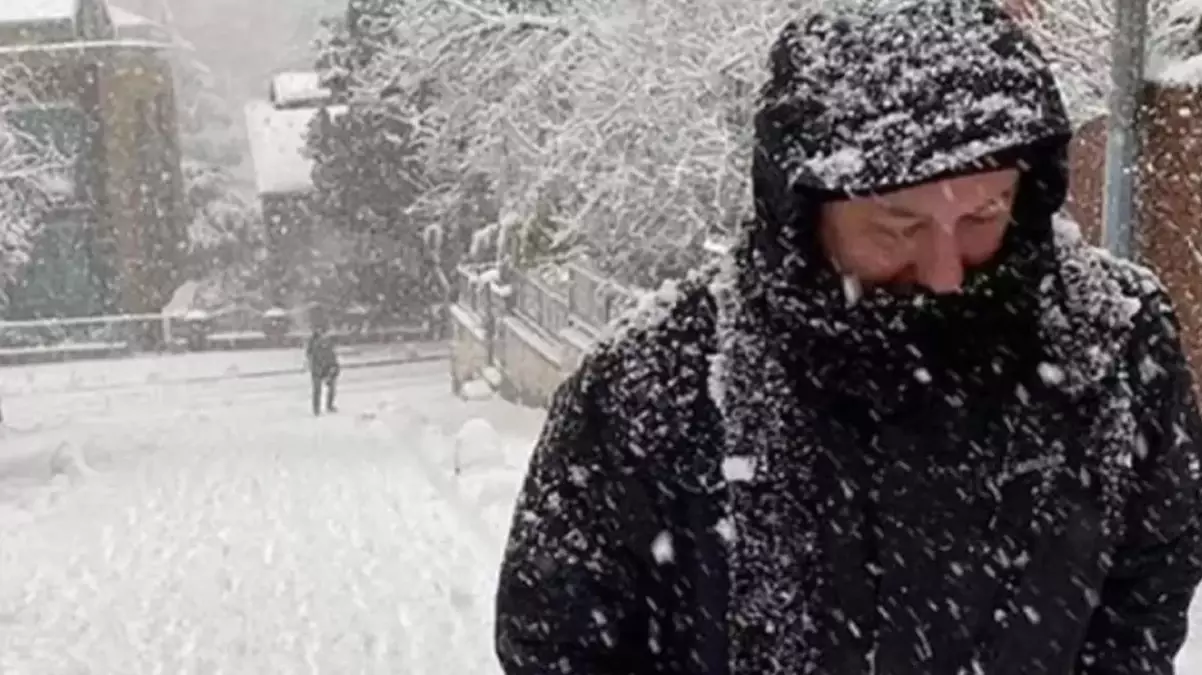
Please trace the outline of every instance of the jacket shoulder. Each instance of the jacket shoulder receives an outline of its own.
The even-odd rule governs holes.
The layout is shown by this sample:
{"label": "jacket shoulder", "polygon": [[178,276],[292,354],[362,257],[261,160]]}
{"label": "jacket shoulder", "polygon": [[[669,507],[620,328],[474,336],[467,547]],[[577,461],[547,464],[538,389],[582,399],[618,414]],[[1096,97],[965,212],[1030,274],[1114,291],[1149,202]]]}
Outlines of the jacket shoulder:
{"label": "jacket shoulder", "polygon": [[1082,389],[1098,382],[1117,369],[1132,366],[1143,342],[1175,337],[1176,319],[1168,293],[1156,274],[1146,267],[1114,256],[1108,252],[1085,241],[1075,223],[1063,218],[1056,221],[1055,242],[1061,283],[1056,292],[1046,285],[1041,291],[1044,298],[1043,327],[1054,351],[1066,367],[1070,388]]}
{"label": "jacket shoulder", "polygon": [[1111,293],[1118,293],[1127,298],[1149,297],[1165,293],[1165,287],[1156,274],[1146,266],[1119,258],[1102,248],[1088,243],[1084,238],[1077,223],[1071,219],[1061,216],[1055,220],[1055,239],[1061,262],[1071,274],[1081,277],[1092,277],[1093,287],[1109,285]]}
{"label": "jacket shoulder", "polygon": [[714,350],[715,303],[707,288],[707,275],[698,274],[643,297],[638,306],[617,322],[611,330],[584,358],[569,385],[580,405],[587,409],[593,435],[604,441],[620,466],[662,479],[658,482],[688,483],[698,472],[695,464],[710,454],[706,449],[717,448],[717,411],[708,394],[709,357]]}
{"label": "jacket shoulder", "polygon": [[641,397],[673,390],[680,392],[704,383],[704,371],[708,370],[708,357],[713,351],[715,320],[715,302],[708,289],[709,272],[695,274],[682,281],[665,283],[658,291],[643,294],[636,306],[618,319],[585,360],[586,367],[609,384],[608,388],[619,398]]}

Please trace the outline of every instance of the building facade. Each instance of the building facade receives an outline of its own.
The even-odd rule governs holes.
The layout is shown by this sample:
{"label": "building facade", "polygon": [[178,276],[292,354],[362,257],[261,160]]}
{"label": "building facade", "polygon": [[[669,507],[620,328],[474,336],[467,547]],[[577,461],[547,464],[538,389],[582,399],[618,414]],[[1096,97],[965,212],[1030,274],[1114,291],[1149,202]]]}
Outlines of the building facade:
{"label": "building facade", "polygon": [[0,2],[0,115],[26,139],[53,148],[62,161],[55,167],[55,190],[34,243],[32,259],[8,292],[7,319],[158,312],[177,287],[187,244],[186,218],[173,80],[168,55],[172,42],[147,19],[108,6],[104,0],[29,0],[15,3]]}
{"label": "building facade", "polygon": [[259,202],[268,241],[268,289],[271,303],[278,307],[292,307],[321,301],[330,289],[321,283],[321,278],[330,274],[328,261],[336,259],[341,244],[335,232],[324,226],[315,202],[316,196],[313,175],[314,161],[306,147],[311,126],[345,112],[345,106],[330,104],[331,92],[320,85],[317,72],[279,72],[270,81],[266,99],[250,102],[244,110]]}

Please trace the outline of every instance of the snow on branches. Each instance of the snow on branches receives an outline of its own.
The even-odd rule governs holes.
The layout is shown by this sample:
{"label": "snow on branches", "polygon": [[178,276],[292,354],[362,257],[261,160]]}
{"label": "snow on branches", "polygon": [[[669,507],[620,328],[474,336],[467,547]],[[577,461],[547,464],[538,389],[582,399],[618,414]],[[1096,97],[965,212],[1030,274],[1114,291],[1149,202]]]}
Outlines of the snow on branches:
{"label": "snow on branches", "polygon": [[[497,0],[376,0],[369,21],[347,27],[351,38],[338,64],[350,63],[346,94],[351,105],[374,106],[412,130],[409,138],[378,137],[374,142],[416,154],[424,173],[420,194],[405,209],[414,220],[453,232],[483,232],[496,240],[481,249],[506,253],[501,241],[540,239],[549,250],[587,253],[596,266],[631,283],[655,283],[698,260],[706,234],[730,230],[750,213],[747,164],[750,154],[750,113],[763,76],[767,49],[782,25],[816,7],[867,0],[574,0],[549,11]],[[1109,52],[1114,0],[1029,0],[1027,19],[1053,60],[1075,119],[1084,121],[1104,111],[1109,90]],[[1153,50],[1149,66],[1202,51],[1202,0],[1152,0]]]}
{"label": "snow on branches", "polygon": [[60,200],[71,196],[65,193],[73,191],[71,175],[74,169],[74,157],[68,156],[66,150],[12,122],[12,115],[20,111],[27,111],[38,106],[25,84],[31,79],[22,67],[14,65],[0,68],[0,95],[4,101],[0,108],[0,289],[15,280],[19,272],[28,262],[39,231],[42,218],[48,208]]}
{"label": "snow on branches", "polygon": [[766,51],[779,28],[809,2],[769,0],[620,0],[604,3],[572,2],[554,14],[518,12],[509,6],[464,0],[429,0],[404,6],[391,17],[391,37],[353,80],[351,99],[375,101],[413,128],[430,185],[410,209],[415,217],[460,231],[466,205],[478,203],[485,192],[488,208],[477,209],[474,230],[503,221],[542,229],[556,248],[571,247],[590,255],[600,268],[636,282],[666,259],[680,258],[679,267],[700,253],[703,236],[713,228],[730,228],[748,213],[749,112],[761,78]]}
{"label": "snow on branches", "polygon": [[[1053,63],[1071,113],[1077,121],[1084,122],[1106,113],[1111,86],[1110,57],[1115,21],[1115,0],[1030,0],[1029,24]],[[1153,80],[1175,69],[1182,62],[1202,55],[1202,0],[1149,0],[1149,36],[1146,53],[1146,71]]]}

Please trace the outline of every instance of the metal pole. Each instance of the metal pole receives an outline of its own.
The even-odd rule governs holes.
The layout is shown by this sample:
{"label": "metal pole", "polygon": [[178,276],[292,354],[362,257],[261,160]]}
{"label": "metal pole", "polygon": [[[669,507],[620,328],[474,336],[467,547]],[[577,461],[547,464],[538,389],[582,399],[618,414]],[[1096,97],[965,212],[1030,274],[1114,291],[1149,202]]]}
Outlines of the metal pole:
{"label": "metal pole", "polygon": [[1115,5],[1115,24],[1112,39],[1112,90],[1107,133],[1103,238],[1105,247],[1118,257],[1131,258],[1136,257],[1136,215],[1135,200],[1140,150],[1139,117],[1140,94],[1143,87],[1144,56],[1147,28],[1147,0],[1119,0]]}

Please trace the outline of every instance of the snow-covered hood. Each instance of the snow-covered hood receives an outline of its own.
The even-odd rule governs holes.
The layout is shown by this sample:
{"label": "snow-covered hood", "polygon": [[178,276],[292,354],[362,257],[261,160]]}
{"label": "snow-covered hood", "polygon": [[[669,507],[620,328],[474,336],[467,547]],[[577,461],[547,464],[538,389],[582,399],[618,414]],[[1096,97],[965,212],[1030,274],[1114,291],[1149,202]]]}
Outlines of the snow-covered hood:
{"label": "snow-covered hood", "polygon": [[[904,0],[897,2],[865,2],[866,9],[816,15],[786,27],[770,53],[770,76],[757,117],[753,180],[760,223],[772,226],[793,225],[812,216],[802,195],[817,193],[851,194],[887,191],[974,169],[984,158],[1032,146],[1043,146],[1034,158],[1049,165],[1031,170],[1040,177],[1044,215],[1057,211],[1063,203],[1066,181],[1062,158],[1072,129],[1048,63],[1028,34],[994,3],[938,3]],[[976,6],[951,9],[954,4]]]}
{"label": "snow-covered hood", "polygon": [[[1053,222],[1065,199],[1068,181],[1066,155],[1072,129],[1047,62],[1019,25],[988,1],[949,15],[948,4],[899,1],[890,10],[817,17],[787,28],[771,53],[772,74],[756,124],[758,146],[752,170],[757,214],[732,256],[739,302],[751,296],[770,314],[774,332],[834,333],[841,321],[862,334],[864,326],[847,313],[846,300],[815,236],[819,203],[838,194],[885,191],[987,167],[977,160],[1002,156],[1023,169],[1014,216],[998,266],[1028,288],[1026,292],[1009,285],[1010,301],[998,311],[1015,313],[1013,322],[996,323],[1014,330],[1014,336],[987,335],[1009,346],[1030,338],[1025,322],[1036,322],[1038,341],[1050,359],[1048,372],[1067,389],[1080,393],[1112,371],[1126,349],[1131,327],[1131,298],[1116,280],[1118,266]],[[973,301],[992,302],[988,293]],[[1037,302],[1019,301],[1029,293]]]}

